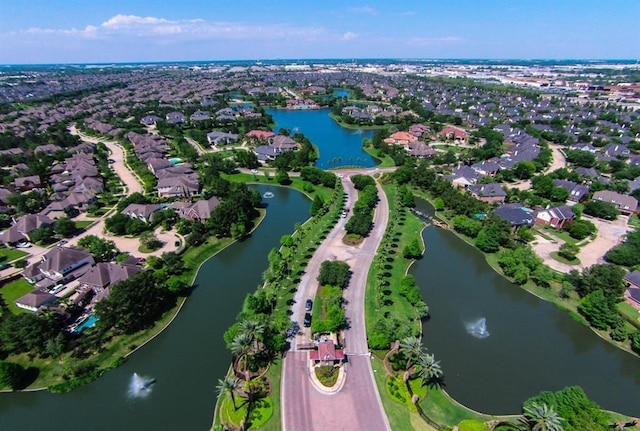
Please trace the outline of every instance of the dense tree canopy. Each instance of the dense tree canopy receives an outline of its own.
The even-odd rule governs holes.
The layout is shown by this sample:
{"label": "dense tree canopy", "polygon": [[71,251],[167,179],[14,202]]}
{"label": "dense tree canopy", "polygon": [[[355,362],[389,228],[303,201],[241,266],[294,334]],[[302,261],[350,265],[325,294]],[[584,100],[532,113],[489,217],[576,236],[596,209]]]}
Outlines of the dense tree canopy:
{"label": "dense tree canopy", "polygon": [[322,285],[330,285],[345,288],[348,283],[350,275],[350,267],[346,262],[340,261],[324,261],[321,265],[318,277],[318,282]]}

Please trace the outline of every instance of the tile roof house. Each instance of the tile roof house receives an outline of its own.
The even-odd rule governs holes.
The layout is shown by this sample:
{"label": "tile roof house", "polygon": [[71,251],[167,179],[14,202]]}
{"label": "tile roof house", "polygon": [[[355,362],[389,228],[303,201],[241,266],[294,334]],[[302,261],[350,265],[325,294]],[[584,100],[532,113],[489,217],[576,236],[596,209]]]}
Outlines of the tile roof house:
{"label": "tile roof house", "polygon": [[414,157],[419,158],[427,158],[431,157],[437,153],[435,149],[431,147],[424,142],[420,141],[416,141],[414,142],[409,142],[406,147],[408,154]]}
{"label": "tile roof house", "polygon": [[19,308],[34,312],[36,312],[47,305],[59,299],[54,295],[45,290],[36,289],[19,298],[15,302],[16,306]]}
{"label": "tile roof house", "polygon": [[168,168],[172,167],[174,165],[169,160],[162,158],[155,158],[155,157],[147,160],[146,162],[147,166],[152,173],[156,175],[158,171]]}
{"label": "tile roof house", "polygon": [[271,138],[275,137],[275,133],[271,131],[253,130],[251,130],[245,134],[245,137],[250,139],[261,140],[267,140]]}
{"label": "tile roof house", "polygon": [[535,214],[535,223],[546,226],[550,226],[560,230],[575,219],[575,215],[569,207],[565,205],[562,206],[549,208],[537,211]]}
{"label": "tile roof house", "polygon": [[567,180],[558,179],[554,179],[553,182],[554,186],[562,188],[568,191],[569,195],[568,200],[577,203],[581,201],[589,192],[589,186],[584,185],[580,184]]}
{"label": "tile roof house", "polygon": [[26,214],[15,220],[13,225],[6,230],[0,233],[0,241],[6,245],[14,245],[21,242],[26,242],[30,241],[29,235],[32,231],[45,226],[49,226],[53,224],[53,220],[46,216],[37,214]]}
{"label": "tile roof house", "polygon": [[408,143],[417,141],[419,138],[408,132],[400,131],[392,134],[387,138],[384,141],[387,143],[395,145],[401,145],[406,146]]}
{"label": "tile roof house", "polygon": [[437,136],[446,139],[458,141],[465,141],[468,136],[467,132],[463,129],[458,127],[452,126],[445,126],[441,131],[437,133]]}
{"label": "tile roof house", "polygon": [[214,196],[207,200],[200,200],[190,205],[176,205],[175,208],[177,209],[179,217],[204,223],[208,219],[209,219],[212,212],[220,203],[217,197]]}
{"label": "tile roof house", "polygon": [[140,220],[144,222],[150,222],[154,214],[162,209],[162,206],[157,204],[138,204],[132,203],[122,210],[121,213],[131,218],[135,218]]}
{"label": "tile roof house", "polygon": [[157,185],[158,195],[161,197],[189,197],[200,192],[200,185],[198,181],[193,181],[183,176],[180,177],[172,177],[162,178],[158,180]]}
{"label": "tile roof house", "polygon": [[88,287],[92,289],[96,295],[93,301],[98,301],[109,295],[111,287],[119,282],[129,278],[142,270],[140,266],[131,264],[119,263],[102,262],[95,265],[79,278],[80,285]]}
{"label": "tile roof house", "polygon": [[499,217],[509,222],[514,229],[517,229],[522,226],[532,226],[534,223],[534,216],[532,210],[524,207],[519,203],[507,203],[509,204],[504,204],[496,208],[493,212]]}
{"label": "tile roof house", "polygon": [[640,311],[640,271],[633,271],[625,275],[625,279],[629,284],[629,285],[625,293],[625,299],[627,303],[628,303]]}
{"label": "tile roof house", "polygon": [[215,146],[235,144],[238,139],[238,134],[229,133],[216,131],[214,131],[207,134],[207,139],[210,145]]}
{"label": "tile roof house", "polygon": [[637,199],[631,196],[620,194],[612,191],[606,190],[596,192],[591,199],[606,202],[613,203],[620,212],[625,215],[630,215],[634,214],[638,212],[638,203]]}
{"label": "tile roof house", "polygon": [[491,183],[489,184],[474,184],[467,186],[467,190],[471,193],[473,197],[481,201],[493,203],[494,202],[503,202],[507,195],[505,191],[500,183]]}
{"label": "tile roof house", "polygon": [[95,262],[93,256],[81,247],[66,247],[56,246],[41,256],[41,260],[30,265],[25,269],[22,275],[29,282],[39,287],[51,286],[57,282],[67,282],[77,278],[86,273]]}
{"label": "tile roof house", "polygon": [[287,136],[282,135],[278,135],[274,137],[272,142],[269,146],[278,150],[281,152],[283,151],[294,150],[298,148],[298,144],[294,140]]}

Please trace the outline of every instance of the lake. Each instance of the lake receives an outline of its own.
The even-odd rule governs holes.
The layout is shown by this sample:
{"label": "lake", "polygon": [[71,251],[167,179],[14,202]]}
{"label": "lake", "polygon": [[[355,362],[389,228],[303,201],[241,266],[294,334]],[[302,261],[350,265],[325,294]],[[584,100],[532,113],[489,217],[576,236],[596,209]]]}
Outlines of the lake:
{"label": "lake", "polygon": [[314,144],[319,148],[320,156],[316,163],[317,168],[328,169],[344,166],[351,166],[372,167],[377,164],[372,157],[362,149],[362,139],[373,137],[373,130],[354,130],[343,128],[330,118],[328,109],[310,110],[284,110],[268,109],[267,111],[278,125],[275,129],[276,134],[280,128],[285,128],[295,132],[301,132]]}

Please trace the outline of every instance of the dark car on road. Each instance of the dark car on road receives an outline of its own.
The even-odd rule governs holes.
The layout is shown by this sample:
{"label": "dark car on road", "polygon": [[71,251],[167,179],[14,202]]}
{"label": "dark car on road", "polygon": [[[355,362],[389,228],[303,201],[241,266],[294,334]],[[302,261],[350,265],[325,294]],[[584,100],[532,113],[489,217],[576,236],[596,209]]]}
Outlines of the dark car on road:
{"label": "dark car on road", "polygon": [[305,313],[304,319],[303,323],[305,327],[309,327],[311,324],[311,314],[309,313]]}
{"label": "dark car on road", "polygon": [[307,299],[305,305],[305,311],[310,311],[312,310],[313,302],[311,299]]}

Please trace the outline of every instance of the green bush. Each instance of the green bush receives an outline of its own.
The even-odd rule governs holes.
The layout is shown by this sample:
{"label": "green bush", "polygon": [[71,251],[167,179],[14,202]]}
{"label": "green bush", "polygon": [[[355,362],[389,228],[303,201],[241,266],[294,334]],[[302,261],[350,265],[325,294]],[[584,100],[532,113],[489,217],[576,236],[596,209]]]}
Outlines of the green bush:
{"label": "green bush", "polygon": [[488,427],[483,423],[475,420],[467,419],[469,420],[464,420],[458,424],[458,427],[459,431],[488,431]]}

